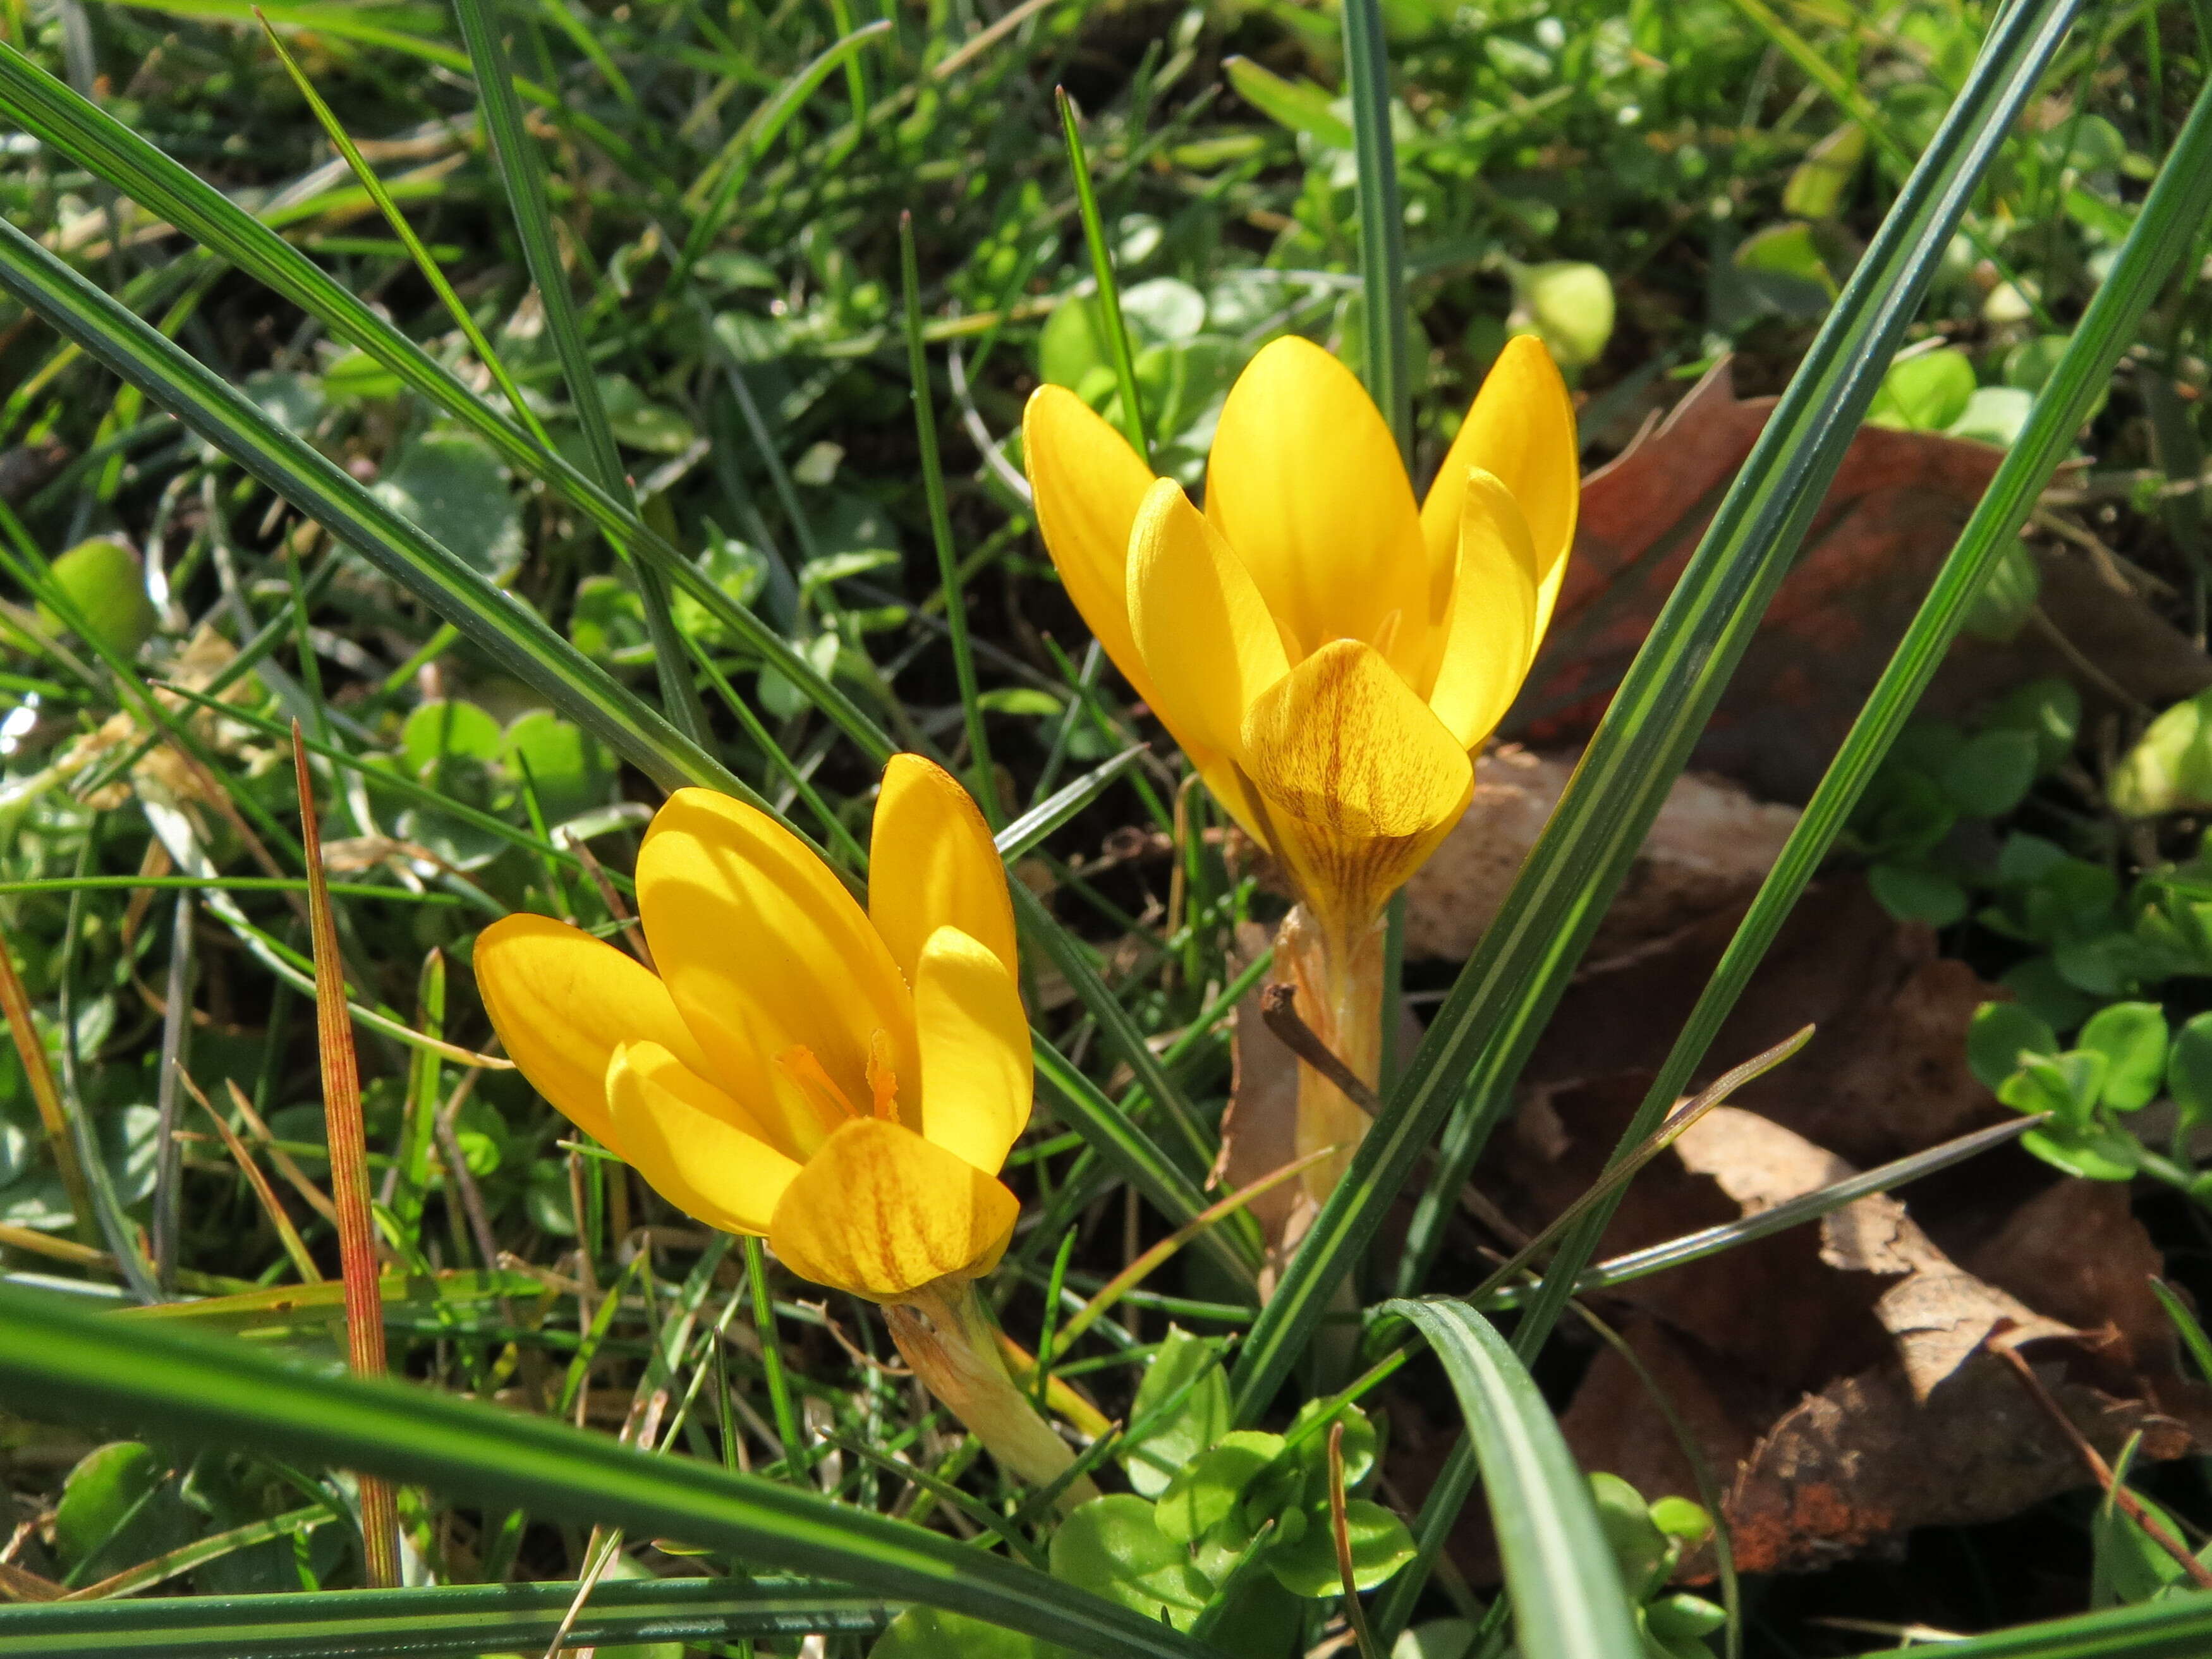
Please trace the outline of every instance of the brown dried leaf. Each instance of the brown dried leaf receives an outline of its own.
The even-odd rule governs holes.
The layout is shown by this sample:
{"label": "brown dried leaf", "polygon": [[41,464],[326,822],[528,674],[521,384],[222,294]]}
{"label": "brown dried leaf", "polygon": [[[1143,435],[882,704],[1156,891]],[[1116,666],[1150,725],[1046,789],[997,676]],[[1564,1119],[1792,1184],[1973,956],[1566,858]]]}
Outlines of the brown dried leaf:
{"label": "brown dried leaf", "polygon": [[[1915,1400],[1922,1402],[2002,1323],[2014,1327],[2021,1340],[2075,1334],[2070,1327],[2036,1313],[2020,1301],[1956,1267],[1911,1218],[1900,1200],[1875,1194],[1832,1212],[1821,1221],[1821,1260],[1834,1269],[1898,1279],[1875,1303],[1875,1316],[1893,1338]],[[1803,1138],[1752,1112],[1726,1106],[1716,1108],[1678,1138],[1674,1149],[1688,1170],[1711,1177],[1749,1215],[1846,1178],[1856,1170]]]}
{"label": "brown dried leaf", "polygon": [[[1628,951],[1748,898],[1765,875],[1797,819],[1796,809],[1759,802],[1726,780],[1687,774],[1677,778],[1590,950],[1593,961]],[[1462,958],[1472,953],[1564,790],[1576,759],[1504,744],[1477,759],[1474,794],[1464,817],[1409,884],[1405,947],[1409,958]]]}
{"label": "brown dried leaf", "polygon": [[[1695,754],[1695,764],[1739,781],[1766,799],[1802,800],[1817,781],[2002,458],[2000,449],[1937,434],[1868,426],[1856,434],[1808,532],[1804,548],[1751,644]],[[1543,746],[1578,744],[1589,733],[1775,405],[1775,398],[1737,400],[1726,361],[1716,366],[1656,429],[1584,480],[1577,540],[1547,649],[1510,729]],[[2212,684],[2212,662],[2124,584],[2100,576],[2080,554],[2055,550],[2045,554],[2043,609],[2080,654],[2077,658],[2034,627],[2003,646],[1966,641],[1954,653],[1925,706],[1946,713],[2044,673],[2074,679],[2087,696],[2105,697],[2107,678],[2143,702],[2167,702]]]}

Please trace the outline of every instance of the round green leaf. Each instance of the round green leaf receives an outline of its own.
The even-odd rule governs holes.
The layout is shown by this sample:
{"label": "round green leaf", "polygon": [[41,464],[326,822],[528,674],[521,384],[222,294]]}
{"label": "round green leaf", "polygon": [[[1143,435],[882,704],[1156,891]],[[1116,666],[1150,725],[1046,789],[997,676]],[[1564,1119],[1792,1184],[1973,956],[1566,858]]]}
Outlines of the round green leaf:
{"label": "round green leaf", "polygon": [[2212,1012],[2194,1016],[2174,1036],[2167,1058],[2166,1088],[2177,1105],[2185,1130],[2212,1121]]}
{"label": "round green leaf", "polygon": [[524,549],[520,516],[501,463],[487,444],[470,434],[447,431],[428,433],[412,441],[374,487],[378,497],[477,570],[496,580],[503,578],[519,564]]}
{"label": "round green leaf", "polygon": [[910,1607],[891,1621],[869,1650],[870,1659],[1043,1659],[1066,1651],[1028,1636],[956,1613],[917,1606]]}
{"label": "round green leaf", "polygon": [[1048,1555],[1053,1575],[1144,1614],[1165,1617],[1176,1629],[1188,1630],[1211,1595],[1212,1588],[1191,1565],[1182,1547],[1164,1535],[1155,1522],[1152,1504],[1133,1495],[1117,1494],[1091,1500],[1067,1515],[1054,1535]]}
{"label": "round green leaf", "polygon": [[[1382,1583],[1413,1558],[1413,1544],[1410,1531],[1398,1516],[1378,1504],[1364,1499],[1351,1499],[1346,1504],[1346,1528],[1355,1586],[1364,1591]],[[1342,1580],[1332,1517],[1325,1509],[1310,1515],[1304,1535],[1294,1542],[1267,1551],[1263,1559],[1277,1582],[1295,1595],[1314,1599],[1341,1594]]]}
{"label": "round green leaf", "polygon": [[1890,368],[1875,395],[1867,417],[1869,423],[1912,430],[1942,431],[1964,415],[1977,386],[1971,360],[1957,348],[1944,348],[1897,361]]}
{"label": "round green leaf", "polygon": [[2170,708],[2156,717],[2106,780],[2107,798],[2113,809],[2125,816],[2139,817],[2212,805],[2212,689]]}
{"label": "round green leaf", "polygon": [[1920,866],[1886,863],[1872,866],[1868,872],[1869,884],[1880,902],[1899,921],[1918,921],[1937,927],[1948,927],[1964,918],[1970,904],[1967,894],[1956,880],[1941,872]]}
{"label": "round green leaf", "polygon": [[2034,736],[2022,731],[2002,728],[1981,732],[1964,744],[1942,772],[1942,784],[1958,810],[1966,816],[1987,818],[2000,817],[2017,806],[2034,781],[2039,754]]}
{"label": "round green leaf", "polygon": [[[1218,1442],[1185,1463],[1167,1486],[1158,1503],[1154,1522],[1163,1534],[1176,1543],[1188,1545],[1240,1514],[1244,1494],[1283,1451],[1283,1437],[1255,1431],[1237,1431],[1218,1437]],[[1239,1528],[1242,1536],[1249,1538],[1250,1527]]]}
{"label": "round green leaf", "polygon": [[2053,1055],[2058,1052],[2057,1039],[2047,1023],[2021,1002],[1990,1001],[1981,1004],[1973,1015],[1967,1036],[1967,1056],[1971,1070],[1984,1085],[1996,1091],[2014,1074],[2026,1055]]}
{"label": "round green leaf", "polygon": [[526,769],[548,824],[557,824],[604,803],[615,775],[614,757],[602,742],[545,708],[526,712],[509,725],[501,739],[506,763],[519,784]]}
{"label": "round green leaf", "polygon": [[2100,1097],[2105,1105],[2117,1110],[2133,1111],[2148,1103],[2157,1094],[2166,1067],[2169,1027],[2163,1012],[2155,1003],[2132,1001],[2114,1004],[2100,1011],[2086,1023],[2075,1041],[2080,1048],[2102,1054],[2106,1065]]}
{"label": "round green leaf", "polygon": [[140,1442],[124,1441],[99,1446],[78,1462],[67,1477],[53,1521],[55,1549],[64,1565],[73,1567],[101,1547],[150,1497],[166,1477],[166,1468],[150,1446]]}
{"label": "round green leaf", "polygon": [[[1132,1437],[1120,1455],[1132,1486],[1142,1496],[1155,1497],[1165,1491],[1180,1470],[1203,1450],[1219,1443],[1230,1426],[1228,1387],[1219,1363],[1219,1345],[1172,1327],[1148,1366],[1131,1408]],[[1149,1429],[1143,1425],[1181,1392],[1182,1402]],[[1203,1524],[1185,1536],[1185,1541],[1204,1529]]]}
{"label": "round green leaf", "polygon": [[490,764],[501,758],[503,736],[493,717],[477,704],[458,700],[439,699],[423,703],[410,713],[402,729],[400,751],[410,769],[426,777],[449,760],[464,759]]}
{"label": "round green leaf", "polygon": [[[160,618],[145,591],[143,567],[137,553],[120,541],[102,538],[82,542],[52,561],[51,576],[86,631],[119,655],[130,658],[154,632]],[[64,623],[57,613],[41,604],[37,612],[48,629],[61,632]]]}

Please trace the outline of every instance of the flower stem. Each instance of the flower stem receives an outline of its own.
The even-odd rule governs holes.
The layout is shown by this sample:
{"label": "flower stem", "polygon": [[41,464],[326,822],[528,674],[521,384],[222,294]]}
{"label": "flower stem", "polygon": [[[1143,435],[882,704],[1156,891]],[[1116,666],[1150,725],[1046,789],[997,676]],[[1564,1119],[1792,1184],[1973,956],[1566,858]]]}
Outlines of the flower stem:
{"label": "flower stem", "polygon": [[[1322,927],[1303,903],[1287,915],[1278,934],[1275,961],[1278,981],[1295,988],[1298,1015],[1328,1049],[1372,1090],[1381,1080],[1385,927],[1379,916],[1347,933]],[[1301,1158],[1333,1146],[1338,1150],[1310,1167],[1302,1177],[1306,1194],[1316,1207],[1326,1201],[1342,1177],[1370,1121],[1365,1110],[1310,1065],[1300,1063],[1296,1150]]]}
{"label": "flower stem", "polygon": [[[891,1334],[902,1357],[934,1396],[964,1425],[1004,1467],[1032,1486],[1050,1486],[1074,1462],[1072,1449],[1037,1413],[1030,1398],[1014,1382],[1005,1367],[994,1325],[970,1279],[956,1283],[940,1281],[884,1309]],[[1088,1477],[1078,1477],[1059,1497],[1063,1511],[1099,1495]]]}

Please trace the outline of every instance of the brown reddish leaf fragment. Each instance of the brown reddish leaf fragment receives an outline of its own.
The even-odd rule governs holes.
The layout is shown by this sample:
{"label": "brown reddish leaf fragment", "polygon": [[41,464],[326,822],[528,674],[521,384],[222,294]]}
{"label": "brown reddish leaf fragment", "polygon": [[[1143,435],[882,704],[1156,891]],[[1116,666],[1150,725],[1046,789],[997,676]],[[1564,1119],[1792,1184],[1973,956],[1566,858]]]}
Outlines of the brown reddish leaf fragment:
{"label": "brown reddish leaf fragment", "polygon": [[[1617,956],[1747,899],[1763,879],[1797,819],[1796,809],[1759,802],[1732,782],[1697,775],[1678,777],[1589,951],[1594,962]],[[1510,744],[1488,751],[1477,760],[1474,793],[1466,816],[1407,884],[1407,957],[1462,958],[1472,953],[1565,789],[1576,760],[1573,755],[1540,755]]]}
{"label": "brown reddish leaf fragment", "polygon": [[[1820,1259],[1832,1268],[1896,1279],[1875,1304],[1875,1317],[1896,1342],[1898,1356],[1916,1401],[1924,1401],[2002,1323],[2014,1328],[2020,1340],[2075,1334],[2070,1327],[2038,1314],[2015,1298],[1956,1267],[1909,1216],[1902,1201],[1885,1194],[1860,1199],[1822,1218]],[[1739,1108],[1719,1107],[1682,1134],[1674,1148],[1686,1168],[1714,1179],[1749,1215],[1856,1174],[1849,1164],[1776,1123]]]}

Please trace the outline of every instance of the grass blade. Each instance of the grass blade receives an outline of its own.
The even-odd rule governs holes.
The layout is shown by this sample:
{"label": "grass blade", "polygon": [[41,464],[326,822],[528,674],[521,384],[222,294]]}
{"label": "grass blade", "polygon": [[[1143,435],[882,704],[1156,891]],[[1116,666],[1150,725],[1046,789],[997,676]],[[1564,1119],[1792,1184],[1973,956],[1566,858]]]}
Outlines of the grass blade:
{"label": "grass blade", "polygon": [[1389,59],[1379,0],[1345,0],[1342,11],[1346,82],[1352,106],[1360,228],[1359,253],[1364,316],[1363,375],[1370,394],[1384,416],[1404,457],[1410,453],[1412,421],[1402,209],[1389,117]]}
{"label": "grass blade", "polygon": [[1644,1649],[1587,1486],[1539,1389],[1517,1356],[1488,1320],[1461,1303],[1398,1299],[1384,1305],[1419,1329],[1446,1368],[1474,1445],[1498,1544],[1519,1652],[1528,1659],[1640,1659]]}
{"label": "grass blade", "polygon": [[[481,116],[579,424],[593,476],[602,489],[622,502],[631,501],[629,484],[553,232],[543,155],[526,130],[511,66],[485,0],[454,0],[456,15],[475,71]],[[633,562],[665,707],[679,729],[696,742],[705,742],[707,719],[670,611],[666,577],[653,566]]]}
{"label": "grass blade", "polygon": [[971,792],[994,832],[1004,815],[992,760],[970,641],[966,603],[947,504],[922,325],[919,274],[911,212],[901,213],[899,228],[904,325],[911,394],[927,512],[945,604],[945,619],[970,754]]}
{"label": "grass blade", "polygon": [[1152,457],[1113,263],[1079,128],[1079,111],[1065,88],[1056,88],[1054,94],[1060,118],[1083,229],[1097,286],[1097,302],[1119,390],[1122,429],[1140,457],[1150,465]]}
{"label": "grass blade", "polygon": [[[2212,208],[2212,89],[2201,93],[2110,274],[2098,289],[2072,338],[1887,666],[1777,859],[1626,1133],[1632,1139],[1661,1115],[1695,1069],[1940,665],[1990,571],[2005,552],[2094,408],[2157,292],[2191,246]],[[1542,1332],[1556,1318],[1615,1206],[1610,1202],[1588,1218],[1563,1246],[1528,1317]]]}
{"label": "grass blade", "polygon": [[71,1210],[78,1238],[89,1246],[100,1242],[92,1197],[78,1158],[75,1134],[54,1079],[46,1046],[35,1026],[28,993],[16,969],[4,928],[0,930],[0,1016],[4,1016]]}
{"label": "grass blade", "polygon": [[1234,1376],[1238,1420],[1253,1421],[1268,1405],[1342,1278],[1371,1243],[1383,1214],[1466,1088],[1477,1111],[1503,1098],[1639,847],[1798,546],[1966,206],[2076,11],[2079,0],[2033,0],[2002,13],[1967,83],[1820,333],[1621,684],[1559,804],[1477,952],[1466,965],[1337,1190],[1322,1208],[1240,1355]]}
{"label": "grass blade", "polygon": [[324,323],[335,337],[356,346],[491,445],[510,465],[542,480],[608,535],[618,550],[627,546],[656,566],[794,685],[870,757],[881,762],[895,747],[872,720],[775,630],[705,576],[668,541],[639,520],[626,494],[611,494],[562,458],[537,444],[377,313],[273,231],[166,155],[0,40],[0,106],[33,134]]}
{"label": "grass blade", "polygon": [[946,1607],[1104,1658],[1204,1659],[1209,1650],[1158,1623],[1030,1569],[939,1535],[800,1491],[683,1457],[650,1455],[607,1438],[411,1386],[331,1375],[246,1346],[184,1336],[149,1322],[118,1322],[52,1295],[0,1284],[0,1395],[20,1409],[47,1415],[64,1409],[107,1422],[143,1423],[185,1443],[250,1446],[261,1453],[362,1469],[399,1481],[428,1483],[453,1498],[726,1550],[750,1562],[830,1577],[881,1596]]}
{"label": "grass blade", "polygon": [[[398,1652],[474,1654],[540,1649],[562,1621],[574,1587],[558,1583],[468,1586],[137,1600],[126,1602],[0,1607],[0,1659],[81,1659],[128,1651],[140,1659],[356,1659]],[[720,1579],[602,1583],[570,1633],[578,1644],[710,1643],[757,1637],[874,1631],[896,1610],[881,1600],[836,1587],[790,1580]]]}
{"label": "grass blade", "polygon": [[1216,1148],[1184,1091],[1175,1083],[1126,1009],[1091,966],[1081,942],[1058,923],[1035,893],[1018,879],[1009,881],[1018,925],[1030,941],[1042,946],[1097,1024],[1108,1053],[1129,1066],[1138,1085],[1168,1115],[1188,1156],[1182,1161],[1189,1170],[1204,1171],[1211,1167]]}
{"label": "grass blade", "polygon": [[265,484],[462,629],[473,641],[666,789],[696,782],[759,802],[740,781],[527,610],[368,491],[321,453],[263,415],[224,380],[70,270],[10,223],[0,222],[0,288],[230,456]]}

